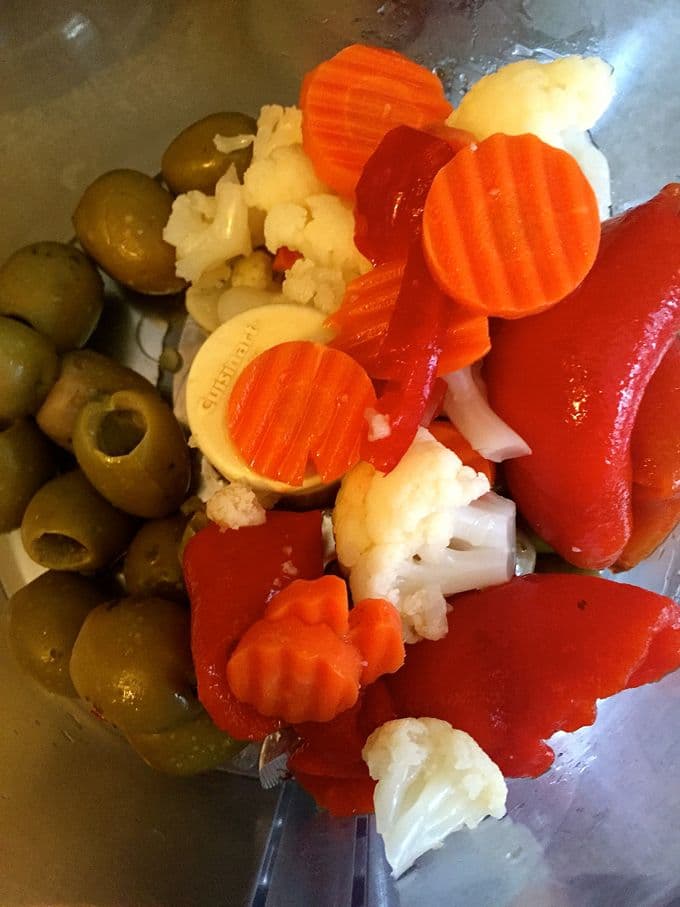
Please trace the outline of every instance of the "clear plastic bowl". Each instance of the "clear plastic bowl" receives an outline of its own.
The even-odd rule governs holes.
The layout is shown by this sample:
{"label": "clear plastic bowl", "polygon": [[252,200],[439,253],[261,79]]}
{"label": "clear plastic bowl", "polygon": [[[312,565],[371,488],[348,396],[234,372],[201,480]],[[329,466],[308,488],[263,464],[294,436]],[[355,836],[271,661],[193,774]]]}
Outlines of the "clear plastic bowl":
{"label": "clear plastic bowl", "polygon": [[[442,905],[538,907],[669,907],[680,902],[680,674],[602,703],[596,726],[553,739],[558,757],[552,770],[540,779],[510,782],[509,817],[451,837],[443,849],[427,855],[398,884],[391,881],[372,820],[330,820],[291,784],[285,787],[275,814],[276,793],[261,791],[253,780],[217,774],[181,782],[154,774],[107,732],[43,694],[17,673],[0,633],[0,903],[7,907],[23,905],[174,907],[252,904],[271,907],[290,905]],[[680,6],[676,0],[349,0],[338,3],[262,0],[80,0],[5,4],[0,29],[0,131],[3,160],[3,217],[0,221],[0,259],[25,242],[70,237],[70,214],[84,186],[102,171],[125,165],[156,173],[161,151],[182,127],[217,108],[255,112],[263,102],[294,102],[304,71],[353,40],[381,44],[404,51],[439,72],[455,101],[471,82],[503,61],[576,52],[599,53],[615,67],[618,95],[594,136],[610,159],[616,211],[654,194],[665,182],[680,179],[680,93],[676,87],[680,58]],[[100,342],[133,356],[152,375],[165,326],[162,318],[124,309],[110,313]],[[677,535],[637,571],[622,578],[680,597],[680,539]],[[25,565],[6,541],[0,545],[0,578],[11,587],[24,576]]]}

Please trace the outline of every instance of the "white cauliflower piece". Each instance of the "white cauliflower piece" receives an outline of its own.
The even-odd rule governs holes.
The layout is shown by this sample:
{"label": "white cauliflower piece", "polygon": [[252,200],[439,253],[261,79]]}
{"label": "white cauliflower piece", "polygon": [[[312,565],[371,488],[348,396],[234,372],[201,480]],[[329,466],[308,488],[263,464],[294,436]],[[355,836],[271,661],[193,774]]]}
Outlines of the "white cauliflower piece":
{"label": "white cauliflower piece", "polygon": [[351,206],[344,200],[329,194],[309,196],[302,204],[288,203],[274,206],[267,215],[265,222],[265,243],[272,253],[283,245],[304,255],[288,270],[282,287],[284,295],[293,302],[313,305],[324,312],[331,313],[337,310],[342,302],[347,282],[370,269],[370,263],[359,252],[354,243],[354,216]]}
{"label": "white cauliflower piece", "polygon": [[214,492],[208,500],[206,506],[206,513],[209,519],[216,523],[223,529],[238,529],[245,526],[252,526],[264,524],[266,520],[266,512],[252,488],[242,482],[234,482],[223,485]]}
{"label": "white cauliflower piece", "polygon": [[270,210],[265,221],[265,243],[272,253],[282,246],[301,253],[305,257],[324,267],[338,269],[350,278],[370,270],[370,264],[355,246],[354,239],[355,222],[352,207],[347,201],[331,194],[320,194],[307,197],[302,205],[289,203],[276,206]]}
{"label": "white cauliflower piece", "polygon": [[499,768],[467,733],[452,728],[448,722],[432,718],[405,718],[385,723],[369,736],[362,753],[372,778],[378,781],[374,797],[377,830],[383,837],[386,855],[394,877],[400,877],[424,852],[441,847],[447,835],[464,827],[474,829],[487,816],[502,818],[506,811],[507,787]]}
{"label": "white cauliflower piece", "polygon": [[246,287],[261,290],[268,290],[272,288],[273,279],[272,262],[271,257],[262,250],[255,250],[249,255],[238,258],[232,264],[232,272],[231,283],[232,287]]}
{"label": "white cauliflower piece", "polygon": [[253,161],[244,174],[244,189],[248,205],[269,212],[275,205],[289,203],[301,203],[310,195],[328,192],[327,187],[317,178],[312,164],[300,145],[276,148],[270,157]]}
{"label": "white cauliflower piece", "polygon": [[265,105],[261,108],[257,123],[257,132],[254,140],[253,151],[253,157],[257,160],[269,157],[279,148],[302,144],[302,111],[295,106],[285,107],[278,105]]}
{"label": "white cauliflower piece", "polygon": [[203,274],[240,255],[249,255],[252,249],[248,210],[242,186],[238,183],[235,168],[231,167],[229,171],[218,181],[214,198],[196,190],[180,195],[174,200],[170,217],[163,231],[163,238],[176,248],[176,275],[193,282],[198,281]]}
{"label": "white cauliflower piece", "polygon": [[345,291],[346,284],[342,273],[339,269],[320,266],[308,259],[297,260],[288,271],[282,287],[283,295],[287,301],[303,305],[312,305],[323,313],[332,314],[340,307]]}
{"label": "white cauliflower piece", "polygon": [[334,525],[338,559],[348,573],[353,599],[384,598],[392,602],[401,614],[405,642],[442,638],[447,632],[445,597],[462,591],[501,583],[513,576],[515,549],[515,503],[490,492],[487,477],[462,464],[457,455],[439,443],[427,430],[421,428],[408,451],[394,470],[385,476],[363,461],[356,465],[343,479],[334,510]]}
{"label": "white cauliflower piece", "polygon": [[566,150],[576,158],[595,191],[602,217],[608,216],[610,197],[608,166],[604,156],[584,133],[592,128],[610,104],[615,88],[612,68],[602,59],[595,57],[567,56],[548,63],[526,60],[509,64],[479,80],[464,97],[459,106],[447,119],[449,125],[469,130],[481,141],[494,133],[518,134],[533,133],[547,143]]}

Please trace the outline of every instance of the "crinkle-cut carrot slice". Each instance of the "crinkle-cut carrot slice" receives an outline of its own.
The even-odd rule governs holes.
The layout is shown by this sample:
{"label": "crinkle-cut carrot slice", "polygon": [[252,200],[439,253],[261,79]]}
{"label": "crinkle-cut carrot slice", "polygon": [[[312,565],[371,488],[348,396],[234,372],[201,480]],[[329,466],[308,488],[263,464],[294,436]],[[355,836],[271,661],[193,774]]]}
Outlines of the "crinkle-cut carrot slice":
{"label": "crinkle-cut carrot slice", "polygon": [[401,619],[398,611],[391,603],[382,599],[364,599],[355,605],[349,615],[349,638],[353,646],[359,651],[363,663],[361,677],[362,685],[370,684],[383,674],[393,673],[399,669],[404,662],[405,652],[402,636]]}
{"label": "crinkle-cut carrot slice", "polygon": [[506,318],[517,318],[539,312],[560,301],[579,285],[592,266],[599,246],[600,226],[597,203],[592,188],[573,157],[529,134],[514,136],[495,134],[482,142],[463,149],[436,174],[425,204],[423,219],[423,243],[426,260],[435,279],[446,293],[479,313]]}
{"label": "crinkle-cut carrot slice", "polygon": [[287,617],[295,617],[309,625],[325,623],[339,636],[343,636],[348,632],[349,624],[348,596],[345,582],[337,576],[327,575],[314,580],[297,580],[273,598],[267,607],[265,614],[267,620],[277,620]]}
{"label": "crinkle-cut carrot slice", "polygon": [[307,465],[311,460],[325,483],[339,478],[358,461],[361,436],[365,429],[365,411],[375,405],[375,393],[367,373],[346,353],[309,341],[293,341],[280,344],[264,352],[247,365],[235,383],[228,405],[227,421],[230,437],[250,468],[264,476],[295,486],[302,485]]}
{"label": "crinkle-cut carrot slice", "polygon": [[345,48],[329,60],[322,63],[304,77],[299,102],[303,113],[303,146],[320,178],[339,194],[351,197],[365,163],[388,131],[399,125],[418,127],[445,120],[453,108],[445,98],[442,83],[432,72],[394,51],[357,44]]}
{"label": "crinkle-cut carrot slice", "polygon": [[[326,322],[337,333],[330,346],[344,351],[359,363],[371,377],[387,378],[384,362],[381,369],[377,365],[383,341],[387,332],[401,284],[405,265],[404,261],[392,261],[378,266],[348,283],[342,306]],[[447,303],[447,324],[438,369],[440,375],[455,371],[481,359],[490,350],[488,319],[451,300]]]}

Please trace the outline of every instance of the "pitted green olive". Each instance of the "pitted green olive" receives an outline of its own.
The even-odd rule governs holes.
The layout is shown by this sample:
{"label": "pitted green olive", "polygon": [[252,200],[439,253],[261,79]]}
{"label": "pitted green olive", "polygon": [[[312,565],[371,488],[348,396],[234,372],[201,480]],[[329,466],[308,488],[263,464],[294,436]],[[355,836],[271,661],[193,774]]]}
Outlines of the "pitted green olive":
{"label": "pitted green olive", "polygon": [[73,221],[77,237],[86,252],[112,277],[121,283],[141,293],[162,295],[176,293],[184,289],[184,281],[175,276],[175,249],[163,240],[162,233],[171,211],[173,197],[159,183],[145,174],[134,170],[120,169],[103,174],[86,189],[74,213]]}
{"label": "pitted green olive", "polygon": [[203,712],[195,719],[163,732],[128,735],[130,744],[148,765],[155,769],[172,775],[185,776],[192,775],[218,768],[242,750],[245,744],[230,737],[215,726],[207,714]]}
{"label": "pitted green olive", "polygon": [[15,593],[9,601],[9,640],[15,656],[24,669],[49,691],[74,698],[77,694],[70,677],[69,666],[73,645],[87,615],[93,608],[106,600],[106,595],[94,582],[76,574],[48,571]]}
{"label": "pitted green olive", "polygon": [[141,393],[134,391],[118,391],[102,401],[93,401],[83,408],[77,420],[73,438],[74,449],[78,463],[95,488],[109,501],[128,513],[147,518],[160,518],[176,511],[184,498],[190,479],[190,463],[188,450],[182,430],[172,412],[156,393]]}
{"label": "pitted green olive", "polygon": [[73,470],[50,480],[36,493],[27,506],[21,525],[22,542],[29,556],[39,564],[50,569],[72,571],[90,571],[102,568],[116,560],[125,550],[135,530],[136,524],[132,517],[118,510],[94,489],[80,470]]}
{"label": "pitted green olive", "polygon": [[51,340],[24,324],[11,318],[0,317],[0,420],[5,421],[36,413],[57,377],[58,361],[56,350]]}
{"label": "pitted green olive", "polygon": [[73,449],[72,436],[77,416],[84,405],[92,400],[103,398],[116,391],[126,389],[153,392],[153,386],[140,374],[93,350],[84,349],[65,354],[62,358],[60,374],[35,417],[41,430],[56,443],[69,450]]}
{"label": "pitted green olive", "polygon": [[75,643],[70,664],[71,677],[78,694],[108,721],[119,727],[126,734],[157,733],[171,729],[198,716],[202,709],[195,695],[193,666],[189,646],[189,613],[181,605],[158,598],[125,598],[119,601],[102,605],[93,610],[86,619]]}
{"label": "pitted green olive", "polygon": [[228,153],[219,152],[214,142],[215,135],[230,137],[241,135],[254,135],[257,128],[255,120],[241,113],[219,112],[208,116],[194,123],[182,131],[171,143],[163,154],[161,168],[164,181],[175,194],[196,190],[213,195],[217,181],[234,164],[240,181],[252,158],[252,143]]}
{"label": "pitted green olive", "polygon": [[18,249],[0,268],[0,314],[19,318],[53,341],[59,353],[82,346],[95,328],[103,307],[104,291],[103,282],[96,268],[82,252],[73,246],[55,242],[40,242]]}
{"label": "pitted green olive", "polygon": [[0,532],[6,532],[16,528],[20,525],[24,512],[30,500],[35,493],[55,472],[55,462],[51,445],[29,418],[22,418],[0,427]]}
{"label": "pitted green olive", "polygon": [[141,596],[158,596],[180,602],[187,600],[178,550],[188,518],[180,514],[163,519],[153,520],[143,525],[132,541],[126,554],[123,570],[126,588],[130,595]]}

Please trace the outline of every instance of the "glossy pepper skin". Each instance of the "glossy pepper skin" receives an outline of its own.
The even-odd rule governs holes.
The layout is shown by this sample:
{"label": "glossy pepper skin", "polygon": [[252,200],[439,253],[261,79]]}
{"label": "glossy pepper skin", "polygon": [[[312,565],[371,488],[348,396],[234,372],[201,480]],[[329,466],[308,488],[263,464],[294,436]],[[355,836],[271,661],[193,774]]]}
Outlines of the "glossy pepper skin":
{"label": "glossy pepper skin", "polygon": [[497,324],[485,372],[491,405],[529,444],[533,454],[507,462],[505,475],[513,497],[528,522],[563,558],[582,568],[601,569],[614,563],[627,543],[632,526],[630,440],[643,392],[680,327],[680,184],[670,184],[648,202],[605,224],[599,254],[591,272],[573,294],[550,310],[533,317]]}
{"label": "glossy pepper skin", "polygon": [[532,574],[486,590],[462,593],[451,600],[448,636],[436,641],[427,640],[409,647],[404,667],[386,681],[399,717],[436,717],[470,734],[507,776],[537,776],[550,767],[555,755],[545,741],[557,730],[572,731],[595,722],[597,700],[660,678],[680,666],[680,607],[667,597],[634,586],[580,574]]}
{"label": "glossy pepper skin", "polygon": [[211,524],[190,539],[184,551],[183,561],[184,577],[191,604],[191,645],[200,701],[219,728],[238,740],[260,740],[280,725],[277,720],[259,715],[253,708],[238,701],[229,688],[226,670],[229,655],[248,628],[262,617],[269,600],[295,578],[314,579],[323,574],[323,549],[320,511],[297,512],[273,511],[268,513],[265,524],[221,531],[215,524]]}

